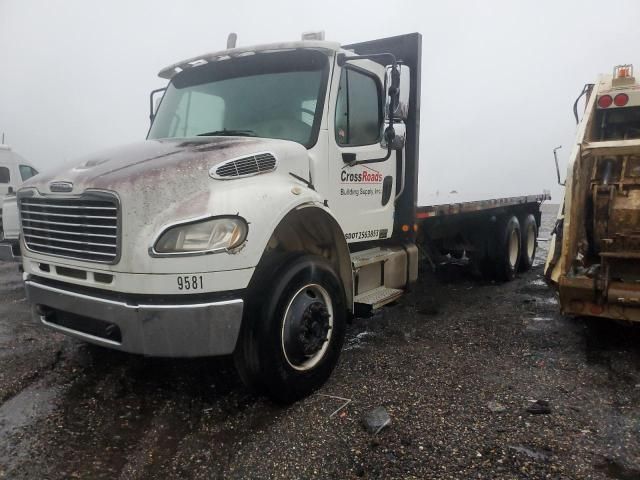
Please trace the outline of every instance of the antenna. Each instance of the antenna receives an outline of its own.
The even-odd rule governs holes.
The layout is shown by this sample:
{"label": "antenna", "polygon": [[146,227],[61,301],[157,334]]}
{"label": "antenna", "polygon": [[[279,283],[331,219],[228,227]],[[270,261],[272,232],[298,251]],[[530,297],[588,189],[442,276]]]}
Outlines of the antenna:
{"label": "antenna", "polygon": [[236,47],[237,39],[237,34],[233,32],[228,35],[226,46],[228,50]]}

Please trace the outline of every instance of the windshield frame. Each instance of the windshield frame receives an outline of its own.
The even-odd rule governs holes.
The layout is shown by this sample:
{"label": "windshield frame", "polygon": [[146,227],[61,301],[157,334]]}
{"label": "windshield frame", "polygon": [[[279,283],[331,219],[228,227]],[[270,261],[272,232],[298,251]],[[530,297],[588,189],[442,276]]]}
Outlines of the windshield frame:
{"label": "windshield frame", "polygon": [[[312,149],[317,143],[323,119],[329,83],[331,68],[334,62],[334,52],[323,49],[311,48],[298,48],[274,52],[275,51],[264,52],[256,51],[253,55],[226,59],[219,62],[229,62],[248,61],[252,59],[264,60],[266,55],[297,55],[306,54],[320,56],[324,57],[324,64],[320,72],[321,76],[313,122],[311,126],[309,139],[306,143],[302,144],[307,150]],[[214,69],[218,62],[213,62],[203,66],[183,71],[171,78],[166,87],[155,111],[156,115],[160,110],[170,86],[174,86],[174,83],[183,81],[186,76],[191,76],[204,73],[207,69]],[[146,137],[147,140],[160,140],[178,138],[184,137],[167,137],[149,138],[157,117],[154,113],[153,119],[149,126]],[[193,86],[200,84],[209,83],[205,81],[200,83],[194,82]],[[248,75],[238,75],[237,78],[245,77]],[[273,138],[271,137],[251,137],[254,138]],[[296,72],[293,68],[289,71]],[[296,141],[292,140],[284,140],[287,141]],[[228,78],[235,78],[231,76]]]}

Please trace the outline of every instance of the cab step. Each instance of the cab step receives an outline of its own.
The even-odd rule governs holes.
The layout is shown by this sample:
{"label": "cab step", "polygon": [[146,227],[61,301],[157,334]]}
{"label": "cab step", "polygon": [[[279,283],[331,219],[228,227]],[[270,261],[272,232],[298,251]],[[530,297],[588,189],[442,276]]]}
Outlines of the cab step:
{"label": "cab step", "polygon": [[356,296],[354,300],[357,307],[372,310],[376,310],[387,304],[396,300],[404,294],[404,291],[400,289],[390,288],[383,286],[381,286]]}
{"label": "cab step", "polygon": [[354,303],[356,314],[368,314],[398,299],[404,292],[408,285],[414,281],[417,273],[417,249],[413,246],[377,247],[353,253],[351,257],[354,278],[355,290]]}

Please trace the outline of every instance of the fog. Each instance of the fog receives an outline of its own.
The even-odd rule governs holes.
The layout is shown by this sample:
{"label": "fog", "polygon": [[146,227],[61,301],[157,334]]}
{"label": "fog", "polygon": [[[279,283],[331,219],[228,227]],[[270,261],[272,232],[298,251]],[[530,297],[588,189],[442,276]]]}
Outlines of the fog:
{"label": "fog", "polygon": [[379,1],[263,2],[167,1],[0,0],[0,129],[13,149],[45,170],[102,148],[145,138],[148,127],[148,92],[166,83],[155,75],[160,69],[178,60],[224,48],[228,32],[238,32],[238,46],[299,39],[302,31],[325,30],[327,39],[345,44],[417,31],[423,34],[423,56],[420,155],[420,195],[455,190],[462,194],[483,193],[494,195],[551,190],[556,202],[563,192],[556,184],[552,148],[563,144],[560,160],[565,166],[574,136],[573,102],[585,83],[594,82],[598,73],[611,71],[614,64],[640,62],[637,48],[640,43],[640,2],[632,0],[603,3],[583,0],[547,1]]}

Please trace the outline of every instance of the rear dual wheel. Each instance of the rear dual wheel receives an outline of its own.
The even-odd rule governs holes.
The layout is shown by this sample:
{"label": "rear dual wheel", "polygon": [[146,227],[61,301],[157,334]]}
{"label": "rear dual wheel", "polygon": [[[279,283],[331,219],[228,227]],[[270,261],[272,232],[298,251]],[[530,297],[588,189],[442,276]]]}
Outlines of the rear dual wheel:
{"label": "rear dual wheel", "polygon": [[522,242],[520,224],[516,216],[512,216],[504,218],[498,221],[495,249],[494,253],[495,275],[498,280],[507,281],[512,280],[515,276],[518,270],[521,258],[521,248]]}
{"label": "rear dual wheel", "polygon": [[531,214],[527,214],[520,219],[521,231],[521,251],[519,269],[521,271],[527,271],[532,268],[537,248],[537,244],[538,226],[535,217]]}

